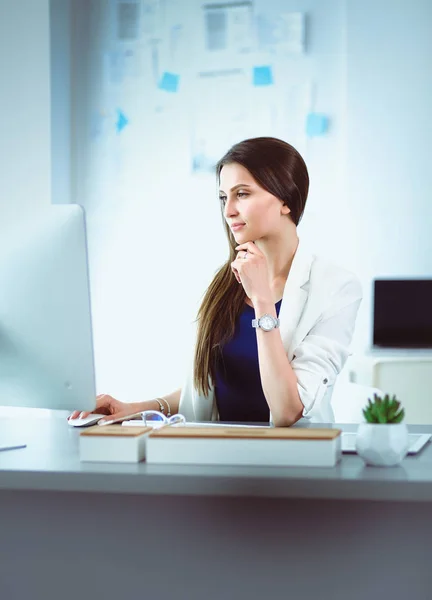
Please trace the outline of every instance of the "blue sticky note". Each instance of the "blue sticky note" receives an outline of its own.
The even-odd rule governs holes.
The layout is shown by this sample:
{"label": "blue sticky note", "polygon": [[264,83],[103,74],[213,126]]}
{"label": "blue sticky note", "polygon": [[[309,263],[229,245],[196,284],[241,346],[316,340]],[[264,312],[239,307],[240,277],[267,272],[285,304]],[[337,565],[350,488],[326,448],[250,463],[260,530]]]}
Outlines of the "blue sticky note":
{"label": "blue sticky note", "polygon": [[179,83],[179,75],[168,72],[164,72],[160,80],[158,87],[163,90],[170,92],[177,92]]}
{"label": "blue sticky note", "polygon": [[129,122],[129,121],[125,115],[121,110],[117,109],[117,116],[118,118],[116,123],[116,127],[117,133],[120,133],[125,127]]}
{"label": "blue sticky note", "polygon": [[253,67],[253,85],[258,86],[264,86],[273,84],[273,77],[272,70],[271,66],[262,66],[258,67]]}
{"label": "blue sticky note", "polygon": [[307,117],[306,126],[306,132],[309,137],[314,137],[323,135],[327,132],[328,128],[329,120],[327,116],[323,114],[313,113],[309,113]]}

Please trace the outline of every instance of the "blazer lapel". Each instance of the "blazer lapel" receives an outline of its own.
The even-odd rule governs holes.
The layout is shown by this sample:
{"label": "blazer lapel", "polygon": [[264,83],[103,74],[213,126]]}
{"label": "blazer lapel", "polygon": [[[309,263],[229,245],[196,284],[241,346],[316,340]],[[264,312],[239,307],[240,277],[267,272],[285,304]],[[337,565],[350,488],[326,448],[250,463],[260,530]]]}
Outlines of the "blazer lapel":
{"label": "blazer lapel", "polygon": [[308,295],[310,271],[313,260],[313,256],[305,252],[300,241],[285,285],[282,302],[279,315],[281,325],[280,326],[281,338],[289,359],[291,362],[293,355],[293,343],[297,327],[304,311]]}

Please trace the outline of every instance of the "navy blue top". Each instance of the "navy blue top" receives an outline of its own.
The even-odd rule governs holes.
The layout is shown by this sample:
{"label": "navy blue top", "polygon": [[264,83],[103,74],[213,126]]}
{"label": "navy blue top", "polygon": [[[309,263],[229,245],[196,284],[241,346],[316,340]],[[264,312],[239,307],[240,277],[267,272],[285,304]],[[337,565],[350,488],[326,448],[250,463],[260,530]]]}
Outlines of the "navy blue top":
{"label": "navy blue top", "polygon": [[[256,329],[252,327],[251,321],[256,317],[254,308],[245,303],[245,306],[237,321],[233,338],[222,347],[222,355],[215,369],[215,394],[220,421],[231,421],[268,422],[270,418],[270,411],[262,389],[259,367]],[[282,300],[275,305],[277,315],[278,317]]]}

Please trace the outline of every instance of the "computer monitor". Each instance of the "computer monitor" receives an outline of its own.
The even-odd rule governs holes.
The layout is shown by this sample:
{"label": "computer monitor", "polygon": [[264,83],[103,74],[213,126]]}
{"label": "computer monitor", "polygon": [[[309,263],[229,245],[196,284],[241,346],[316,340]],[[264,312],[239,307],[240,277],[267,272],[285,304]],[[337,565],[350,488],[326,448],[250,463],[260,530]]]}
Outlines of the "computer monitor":
{"label": "computer monitor", "polygon": [[374,281],[374,309],[373,344],[378,347],[419,348],[432,348],[432,279],[378,279]]}
{"label": "computer monitor", "polygon": [[95,378],[85,220],[84,210],[79,205],[51,205],[30,219],[22,219],[0,235],[0,406],[7,406],[75,410],[92,410],[96,403]]}

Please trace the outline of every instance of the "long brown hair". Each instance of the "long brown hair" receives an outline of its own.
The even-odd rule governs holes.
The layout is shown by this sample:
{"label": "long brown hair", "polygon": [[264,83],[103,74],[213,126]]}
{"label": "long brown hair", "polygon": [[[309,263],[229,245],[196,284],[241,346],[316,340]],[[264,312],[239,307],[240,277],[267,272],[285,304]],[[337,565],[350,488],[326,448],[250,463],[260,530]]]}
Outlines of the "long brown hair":
{"label": "long brown hair", "polygon": [[[236,258],[235,247],[238,245],[224,216],[224,209],[221,203],[222,218],[229,245],[229,258],[217,273],[206,291],[197,315],[198,326],[194,360],[194,387],[201,395],[207,395],[210,390],[210,384],[214,385],[216,361],[221,357],[222,346],[234,336],[236,321],[243,309],[246,296],[243,287],[239,285],[231,269],[231,264]],[[260,137],[246,140],[236,144],[220,159],[216,166],[216,172],[218,183],[223,165],[237,163],[246,168],[261,187],[281,200],[283,204],[289,207],[291,219],[297,226],[304,212],[309,186],[309,178],[307,168],[301,155],[289,144],[279,139],[268,137]]]}

